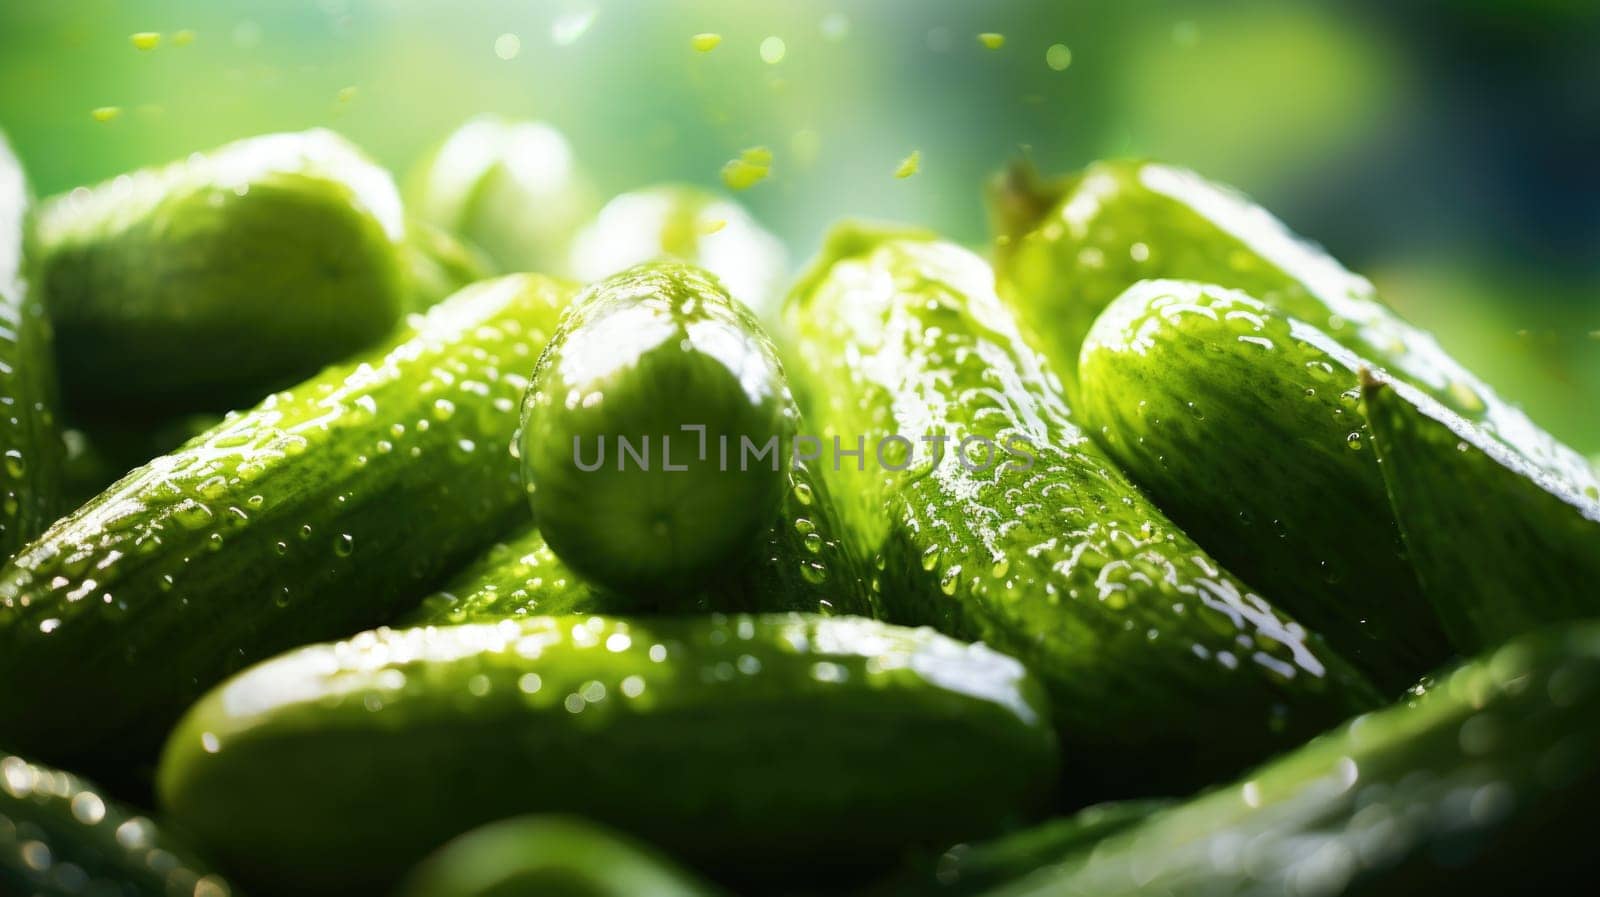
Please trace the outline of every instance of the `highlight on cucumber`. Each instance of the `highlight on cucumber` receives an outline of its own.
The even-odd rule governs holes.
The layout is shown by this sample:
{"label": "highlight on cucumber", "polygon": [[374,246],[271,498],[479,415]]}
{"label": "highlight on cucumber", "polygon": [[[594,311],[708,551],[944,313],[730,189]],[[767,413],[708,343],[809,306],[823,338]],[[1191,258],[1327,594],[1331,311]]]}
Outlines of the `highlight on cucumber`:
{"label": "highlight on cucumber", "polygon": [[1568,893],[1597,870],[1585,827],[1600,781],[1600,187],[1593,98],[1600,15],[1586,3],[1338,4],[1335,0],[1033,4],[565,0],[554,3],[0,3],[0,897],[675,897],[1362,897]]}

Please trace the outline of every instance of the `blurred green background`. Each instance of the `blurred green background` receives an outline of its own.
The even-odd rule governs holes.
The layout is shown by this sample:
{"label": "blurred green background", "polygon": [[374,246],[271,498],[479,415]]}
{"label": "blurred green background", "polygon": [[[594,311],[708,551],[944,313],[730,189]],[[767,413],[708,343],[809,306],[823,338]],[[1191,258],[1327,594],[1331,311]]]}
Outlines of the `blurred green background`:
{"label": "blurred green background", "polygon": [[[986,240],[981,181],[1009,158],[1025,154],[1051,172],[1110,155],[1148,155],[1187,165],[1248,191],[1292,225],[1377,281],[1385,296],[1546,425],[1589,453],[1600,445],[1600,12],[1594,2],[1475,0],[1451,2],[1272,2],[824,0],[554,0],[426,2],[422,0],[56,0],[47,4],[3,0],[0,4],[0,116],[41,193],[52,193],[254,133],[326,125],[345,133],[398,172],[461,121],[479,111],[545,119],[567,133],[591,179],[608,194],[668,178],[719,186],[720,166],[748,145],[768,145],[776,156],[771,178],[739,195],[803,259],[831,220],[850,213],[921,221],[977,246]],[[920,172],[902,180],[893,173],[911,150],[921,151]],[[696,53],[689,39],[702,31],[723,36],[716,50]],[[140,50],[131,35],[159,32],[160,45]],[[1004,35],[1000,48],[986,47],[979,33]]]}

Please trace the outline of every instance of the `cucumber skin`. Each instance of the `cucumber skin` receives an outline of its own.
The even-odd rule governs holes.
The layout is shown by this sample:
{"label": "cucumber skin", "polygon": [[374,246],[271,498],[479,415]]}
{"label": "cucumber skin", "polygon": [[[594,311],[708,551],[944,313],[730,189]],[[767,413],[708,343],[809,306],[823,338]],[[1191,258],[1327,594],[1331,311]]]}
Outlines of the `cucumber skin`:
{"label": "cucumber skin", "polygon": [[462,124],[408,173],[405,185],[406,206],[413,214],[480,247],[498,268],[507,272],[534,271],[566,276],[569,240],[597,208],[593,189],[580,170],[565,136],[542,122],[479,116]]}
{"label": "cucumber skin", "polygon": [[994,897],[1128,897],[1175,893],[1197,897],[1275,897],[1293,892],[1334,897],[1408,897],[1421,894],[1497,897],[1506,894],[1583,892],[1595,869],[1590,820],[1600,789],[1600,627],[1581,624],[1525,636],[1418,689],[1407,704],[1367,714],[1252,772],[1250,776],[1156,815],[1063,865],[993,892]]}
{"label": "cucumber skin", "polygon": [[55,369],[51,327],[40,299],[32,268],[37,258],[33,206],[25,176],[5,137],[0,132],[0,397],[4,402],[4,413],[0,415],[0,558],[8,558],[47,527],[60,511],[63,449],[56,412]]}
{"label": "cucumber skin", "polygon": [[[1418,387],[1488,431],[1532,463],[1582,488],[1600,489],[1600,478],[1581,455],[1546,433],[1443,350],[1431,334],[1406,322],[1381,302],[1369,280],[1348,271],[1318,247],[1302,241],[1271,214],[1239,194],[1182,168],[1134,160],[1102,161],[1054,184],[1036,184],[1028,171],[1014,171],[994,199],[1001,225],[996,251],[1000,291],[1070,382],[1082,340],[1101,310],[1130,285],[1141,279],[1193,280],[1241,290],[1321,330],[1354,352]],[[1069,395],[1077,396],[1075,384],[1068,382]]]}
{"label": "cucumber skin", "polygon": [[[764,529],[752,558],[725,578],[684,597],[674,597],[669,603],[674,611],[767,613],[796,612],[836,615],[878,616],[875,576],[842,537],[838,508],[810,462],[799,462],[787,472],[788,483],[774,521]],[[394,622],[396,626],[448,625],[489,622],[538,615],[631,613],[648,608],[650,596],[630,596],[589,583],[556,556],[534,524],[524,523],[451,577],[444,586]]]}
{"label": "cucumber skin", "polygon": [[478,824],[519,813],[573,813],[629,832],[698,865],[723,869],[883,860],[910,843],[981,836],[1033,811],[1049,794],[1056,768],[1056,746],[1039,686],[1016,661],[985,648],[863,619],[773,615],[752,617],[538,618],[491,624],[364,633],[345,643],[300,649],[250,669],[211,692],[191,709],[169,740],[157,776],[158,796],[169,817],[206,836],[206,846],[246,883],[282,893],[340,893],[383,885],[438,844]]}
{"label": "cucumber skin", "polygon": [[1371,676],[1387,693],[1396,694],[1452,657],[1451,645],[1420,586],[1396,525],[1359,399],[1358,373],[1366,363],[1322,333],[1239,291],[1181,281],[1145,281],[1131,287],[1108,306],[1084,340],[1080,362],[1083,417],[1106,450],[1155,501],[1226,566],[1259,588]]}
{"label": "cucumber skin", "polygon": [[[167,831],[73,775],[31,763],[18,756],[0,751],[0,893],[41,897],[82,897],[86,895],[114,895],[118,897],[228,897],[241,894],[227,880],[216,874]],[[49,858],[40,869],[39,853]]]}
{"label": "cucumber skin", "polygon": [[575,237],[571,253],[573,277],[584,282],[597,281],[632,266],[662,258],[680,259],[706,268],[727,285],[729,292],[764,321],[775,320],[789,273],[787,254],[781,241],[764,228],[740,203],[721,194],[686,184],[660,184],[614,197],[602,208],[596,218]]}
{"label": "cucumber skin", "polygon": [[534,816],[509,819],[480,827],[446,844],[410,873],[395,897],[516,897],[521,894],[542,897],[713,897],[717,892],[647,847],[617,832],[575,818]]}
{"label": "cucumber skin", "polygon": [[113,776],[154,747],[186,706],[211,685],[242,665],[294,645],[342,635],[385,621],[506,529],[522,510],[523,498],[510,448],[518,419],[516,405],[538,352],[574,289],[537,276],[515,276],[469,288],[418,319],[388,345],[272,397],[134,472],[54,526],[0,571],[0,675],[27,686],[0,690],[0,739],[42,757]]}
{"label": "cucumber skin", "polygon": [[955,845],[924,867],[914,869],[888,883],[866,891],[872,897],[960,897],[987,893],[992,889],[1020,879],[1044,867],[1061,863],[1113,834],[1136,825],[1158,811],[1173,806],[1173,800],[1147,799],[1093,805],[1067,817],[1060,817],[989,840]]}
{"label": "cucumber skin", "polygon": [[1544,625],[1600,616],[1600,501],[1528,464],[1473,425],[1414,388],[1369,372],[1363,383],[1363,398],[1392,506],[1423,585],[1452,640],[1464,653],[1482,650]]}
{"label": "cucumber skin", "polygon": [[272,390],[309,376],[321,366],[377,342],[392,330],[401,315],[405,284],[398,255],[404,231],[397,190],[388,174],[331,131],[317,130],[247,139],[163,167],[147,169],[51,201],[42,212],[40,283],[57,335],[66,405],[83,415],[121,415],[152,409],[164,413],[200,410],[223,411],[252,404]]}
{"label": "cucumber skin", "polygon": [[[789,482],[790,446],[800,418],[775,347],[749,311],[730,296],[713,274],[683,262],[664,261],[637,266],[590,285],[573,303],[539,361],[523,406],[522,462],[534,518],[559,557],[585,576],[626,594],[690,595],[740,573],[758,557],[763,528],[774,518]],[[625,470],[617,440],[625,436],[656,444],[655,468]],[[730,466],[742,439],[776,444],[772,465]],[[579,470],[579,447],[609,441],[612,453],[598,470]],[[662,442],[673,437],[681,469],[663,471]],[[683,427],[699,425],[704,455],[685,449],[694,439]],[[720,438],[732,444],[725,457],[717,449]]]}
{"label": "cucumber skin", "polygon": [[846,510],[846,531],[880,567],[880,599],[888,619],[984,642],[1021,659],[1049,688],[1063,743],[1079,771],[1068,800],[1078,803],[1197,787],[1259,760],[1380,700],[1360,673],[1221,569],[1151,505],[1071,422],[1047,364],[1023,345],[981,259],[951,244],[845,227],[835,232],[811,274],[792,293],[786,311],[805,394],[818,399],[811,415],[824,434],[879,436],[943,431],[955,443],[968,434],[1027,437],[1039,453],[1033,469],[969,473],[953,461],[891,477],[846,466],[835,491],[858,497]]}
{"label": "cucumber skin", "polygon": [[407,222],[407,236],[401,248],[401,257],[408,283],[406,310],[410,312],[424,312],[440,301],[472,283],[492,278],[498,273],[495,265],[481,250],[451,233],[420,219],[412,219]]}

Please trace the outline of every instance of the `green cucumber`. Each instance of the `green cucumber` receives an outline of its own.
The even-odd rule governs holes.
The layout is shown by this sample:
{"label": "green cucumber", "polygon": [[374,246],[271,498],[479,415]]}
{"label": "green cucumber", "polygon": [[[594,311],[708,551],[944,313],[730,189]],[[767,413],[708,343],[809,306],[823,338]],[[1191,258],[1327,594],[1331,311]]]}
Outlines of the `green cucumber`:
{"label": "green cucumber", "polygon": [[0,133],[0,406],[0,544],[0,559],[8,558],[51,523],[60,509],[62,443],[55,411],[55,375],[51,329],[30,270],[34,263],[32,202],[25,176],[4,135]]}
{"label": "green cucumber", "polygon": [[1239,289],[1319,329],[1360,356],[1421,388],[1538,466],[1583,488],[1600,489],[1600,479],[1582,457],[1540,428],[1447,354],[1430,334],[1404,321],[1379,300],[1370,281],[1350,272],[1319,248],[1305,243],[1268,212],[1242,196],[1184,169],[1137,160],[1100,162],[1056,184],[1039,184],[1025,167],[1016,169],[1002,182],[994,203],[1000,234],[997,249],[1000,290],[1070,381],[1082,340],[1103,308],[1135,281],[1155,278],[1190,280]]}
{"label": "green cucumber", "polygon": [[890,883],[871,890],[867,893],[884,897],[912,897],[977,895],[1021,878],[1041,868],[1061,862],[1117,832],[1131,827],[1172,804],[1170,800],[1148,799],[1092,805],[1068,817],[1060,817],[986,841],[958,844],[941,854],[936,860],[905,874]]}
{"label": "green cucumber", "polygon": [[68,773],[31,763],[21,757],[0,751],[0,894],[39,897],[228,897],[239,893],[168,832],[137,811],[113,801],[99,789]]}
{"label": "green cucumber", "polygon": [[252,403],[271,390],[313,373],[322,365],[376,342],[392,329],[401,312],[404,286],[397,250],[405,232],[398,192],[389,176],[344,139],[325,130],[250,138],[162,167],[143,170],[52,200],[41,215],[41,285],[57,337],[66,405],[84,414],[128,414],[128,408],[163,411],[224,410]]}
{"label": "green cucumber", "polygon": [[592,585],[557,558],[537,528],[525,524],[455,573],[445,585],[395,622],[401,626],[444,625],[489,622],[518,617],[627,612],[636,602]]}
{"label": "green cucumber", "polygon": [[1251,773],[1248,777],[1156,815],[1056,867],[994,892],[995,897],[1130,897],[1134,895],[1378,897],[1425,894],[1490,895],[1582,892],[1593,876],[1591,812],[1600,792],[1600,627],[1587,624],[1529,636],[1456,670],[1405,705],[1364,715]]}
{"label": "green cucumber", "polygon": [[[835,231],[811,273],[791,295],[784,313],[796,346],[796,376],[817,401],[811,419],[843,444],[868,440],[867,459],[840,460],[835,492],[857,496],[844,510],[846,531],[881,568],[879,600],[891,621],[932,626],[961,638],[979,639],[1022,660],[1049,688],[1064,745],[1079,775],[1068,783],[1074,802],[1193,788],[1252,763],[1378,701],[1375,691],[1349,664],[1225,571],[1160,513],[1072,423],[1049,366],[1026,346],[996,294],[989,266],[965,249],[928,238],[845,227]],[[949,439],[947,456],[934,462],[932,438]],[[910,457],[888,439],[892,434],[912,442]]]}
{"label": "green cucumber", "polygon": [[175,417],[165,421],[135,425],[110,421],[97,421],[80,428],[74,427],[63,432],[66,451],[63,463],[63,504],[68,509],[76,508],[106,489],[128,472],[163,454],[167,454],[221,422],[224,416],[210,413],[197,413]]}
{"label": "green cucumber", "polygon": [[710,897],[718,892],[644,845],[604,827],[573,818],[530,816],[505,820],[480,827],[446,844],[414,870],[397,892],[397,897]]}
{"label": "green cucumber", "polygon": [[671,257],[699,265],[716,274],[732,294],[765,321],[775,316],[788,275],[787,255],[782,242],[761,226],[741,204],[720,194],[689,185],[663,184],[620,195],[607,202],[593,222],[575,236],[571,254],[572,275],[584,283],[599,280],[638,264]]}
{"label": "green cucumber", "polygon": [[754,550],[762,525],[771,520],[780,499],[798,416],[775,348],[751,315],[709,273],[684,263],[660,262],[633,268],[589,286],[574,302],[540,360],[523,406],[521,449],[524,476],[537,524],[557,555],[583,575],[624,592],[686,593],[729,568],[737,569]]}
{"label": "green cucumber", "polygon": [[1575,491],[1568,482],[1537,469],[1472,424],[1409,385],[1370,374],[1364,380],[1364,404],[1392,506],[1420,579],[1452,640],[1465,651],[1480,650],[1547,623],[1600,617],[1600,499]]}
{"label": "green cucumber", "polygon": [[116,772],[151,750],[190,702],[234,669],[296,644],[343,635],[384,621],[422,596],[442,575],[469,559],[525,513],[511,446],[518,419],[516,405],[537,356],[573,290],[538,276],[513,276],[469,288],[438,306],[384,346],[268,399],[131,473],[49,530],[0,571],[0,679],[17,684],[0,691],[0,740],[54,761]]}
{"label": "green cucumber", "polygon": [[401,256],[408,282],[407,310],[415,312],[424,311],[471,283],[491,278],[496,272],[494,265],[482,251],[446,231],[422,220],[410,220],[407,229],[407,238],[401,249]]}
{"label": "green cucumber", "polygon": [[1320,331],[1238,291],[1183,281],[1146,281],[1129,288],[1104,311],[1084,340],[1080,362],[1083,420],[1117,462],[1183,527],[1230,569],[1261,589],[1394,694],[1452,656],[1451,646],[1415,575],[1390,507],[1360,402],[1358,372],[1366,363]]}
{"label": "green cucumber", "polygon": [[772,615],[656,618],[543,617],[492,624],[371,631],[349,641],[300,649],[245,671],[202,698],[175,728],[156,776],[160,803],[246,882],[276,893],[344,893],[381,886],[437,845],[476,825],[520,813],[572,813],[623,829],[692,862],[721,870],[879,862],[908,845],[983,836],[1031,813],[1050,797],[1057,748],[1040,688],[1016,661],[982,646],[859,618]]}
{"label": "green cucumber", "polygon": [[581,172],[565,136],[547,124],[482,116],[464,123],[418,164],[406,180],[406,206],[415,215],[482,248],[501,270],[565,274],[570,237],[594,211],[593,191]]}

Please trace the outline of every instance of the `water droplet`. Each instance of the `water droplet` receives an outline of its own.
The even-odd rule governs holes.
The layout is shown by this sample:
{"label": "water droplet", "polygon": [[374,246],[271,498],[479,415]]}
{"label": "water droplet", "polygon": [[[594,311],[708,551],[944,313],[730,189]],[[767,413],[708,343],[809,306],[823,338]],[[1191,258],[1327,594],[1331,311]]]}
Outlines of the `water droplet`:
{"label": "water droplet", "polygon": [[350,557],[354,550],[354,537],[349,534],[342,534],[334,541],[334,552],[340,557]]}

